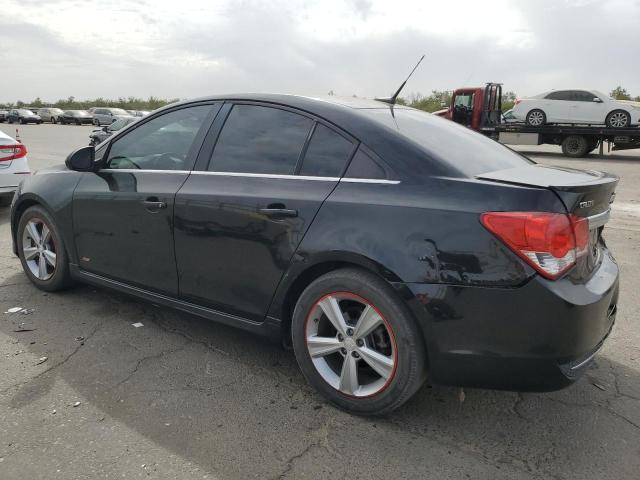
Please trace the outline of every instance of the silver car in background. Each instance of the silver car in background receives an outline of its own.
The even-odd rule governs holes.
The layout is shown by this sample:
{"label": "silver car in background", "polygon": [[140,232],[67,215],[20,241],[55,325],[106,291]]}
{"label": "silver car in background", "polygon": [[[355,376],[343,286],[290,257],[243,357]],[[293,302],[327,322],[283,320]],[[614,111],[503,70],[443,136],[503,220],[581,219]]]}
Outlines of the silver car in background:
{"label": "silver car in background", "polygon": [[115,108],[97,107],[92,111],[93,117],[93,124],[97,126],[105,125],[109,125],[119,119],[123,118],[132,117],[126,110],[119,108]]}
{"label": "silver car in background", "polygon": [[47,108],[40,108],[37,112],[41,119],[46,122],[57,123],[59,116],[63,114],[63,110],[58,108],[45,107]]}

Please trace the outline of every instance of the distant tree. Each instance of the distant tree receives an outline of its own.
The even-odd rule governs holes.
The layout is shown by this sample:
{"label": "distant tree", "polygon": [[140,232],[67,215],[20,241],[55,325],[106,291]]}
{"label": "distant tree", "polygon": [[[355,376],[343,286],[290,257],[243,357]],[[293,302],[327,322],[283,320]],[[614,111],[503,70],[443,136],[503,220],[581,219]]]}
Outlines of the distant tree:
{"label": "distant tree", "polygon": [[420,92],[410,94],[408,98],[403,100],[411,107],[430,112],[433,112],[445,108],[450,104],[452,92],[446,91],[433,90],[429,96],[423,96]]}
{"label": "distant tree", "polygon": [[19,108],[23,108],[21,107],[25,106],[25,103],[23,101],[19,100],[16,103],[16,107]]}
{"label": "distant tree", "polygon": [[617,87],[613,89],[610,93],[610,97],[617,100],[629,100],[632,98],[629,94],[626,89],[621,86],[617,86]]}
{"label": "distant tree", "polygon": [[640,96],[636,96],[634,99],[634,101],[639,102],[640,102]]}
{"label": "distant tree", "polygon": [[517,98],[517,96],[515,92],[511,91],[508,91],[502,94],[502,111],[505,112],[513,108],[514,105]]}

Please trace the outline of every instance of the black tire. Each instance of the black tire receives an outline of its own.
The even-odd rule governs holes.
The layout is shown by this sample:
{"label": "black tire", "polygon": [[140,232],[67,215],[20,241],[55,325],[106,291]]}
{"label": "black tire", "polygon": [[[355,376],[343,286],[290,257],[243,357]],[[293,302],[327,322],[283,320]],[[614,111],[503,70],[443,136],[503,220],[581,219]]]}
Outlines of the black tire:
{"label": "black tire", "polygon": [[22,125],[26,124],[25,120],[23,119],[22,119],[20,120],[20,124],[24,124]]}
{"label": "black tire", "polygon": [[[25,272],[30,281],[37,287],[42,290],[51,292],[65,289],[72,285],[69,266],[68,258],[64,242],[51,216],[43,207],[35,205],[29,208],[22,214],[18,223],[17,238],[18,254]],[[50,278],[43,280],[39,279],[31,270],[25,259],[23,241],[22,241],[25,228],[30,220],[34,220],[44,223],[51,233],[51,243],[56,255],[56,265]]]}
{"label": "black tire", "polygon": [[100,126],[100,123],[98,119],[93,119],[93,124],[96,126]]}
{"label": "black tire", "polygon": [[51,122],[52,124],[56,124],[57,122],[55,117],[51,117]]}
{"label": "black tire", "polygon": [[527,113],[525,120],[528,126],[541,126],[547,123],[546,115],[543,110],[537,109],[533,109]]}
{"label": "black tire", "polygon": [[564,155],[570,157],[575,158],[585,157],[590,150],[589,148],[590,144],[586,137],[579,135],[570,135],[565,138],[562,143],[562,151]]}
{"label": "black tire", "polygon": [[587,153],[590,153],[594,151],[598,148],[599,144],[599,141],[597,140],[591,140],[588,142],[588,146]]}
{"label": "black tire", "polygon": [[630,126],[631,122],[631,117],[629,113],[623,110],[614,110],[607,115],[606,120],[606,125],[611,128],[626,128]]}
{"label": "black tire", "polygon": [[[338,407],[355,414],[364,415],[385,415],[403,404],[420,388],[426,377],[426,355],[423,339],[417,326],[406,306],[398,299],[397,295],[385,281],[370,273],[359,269],[341,269],[329,273],[317,279],[306,288],[297,301],[292,320],[292,339],[295,355],[301,370],[308,382],[322,395]],[[352,298],[368,302],[380,316],[384,323],[382,332],[389,332],[388,339],[393,348],[393,370],[387,379],[381,378],[377,380],[385,383],[381,388],[368,396],[359,396],[349,395],[332,386],[319,372],[314,364],[307,347],[307,324],[318,303],[330,294],[349,295],[347,299],[339,302],[353,302]],[[353,350],[351,355],[357,358],[356,371],[360,372],[356,377],[359,383],[360,374],[370,368],[368,363],[363,361]],[[342,353],[337,351],[331,355],[341,355],[336,359],[345,361],[350,354],[346,349],[341,349]],[[350,348],[358,348],[353,346],[354,341],[352,336]],[[335,373],[341,368],[337,365]],[[314,317],[313,323],[318,323]]]}
{"label": "black tire", "polygon": [[81,121],[77,120],[75,121],[76,125],[80,126],[81,125]]}

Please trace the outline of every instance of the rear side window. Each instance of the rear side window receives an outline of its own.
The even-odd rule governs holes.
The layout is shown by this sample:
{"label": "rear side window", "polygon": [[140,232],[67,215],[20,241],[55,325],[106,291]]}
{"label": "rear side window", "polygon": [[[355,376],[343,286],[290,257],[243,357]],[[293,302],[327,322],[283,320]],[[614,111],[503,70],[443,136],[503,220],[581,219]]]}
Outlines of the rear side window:
{"label": "rear side window", "polygon": [[376,161],[360,149],[359,149],[354,156],[345,175],[345,178],[376,179],[385,179],[387,176],[384,168]]}
{"label": "rear side window", "polygon": [[555,100],[566,100],[564,101],[573,100],[572,95],[570,91],[557,91],[549,94],[545,97],[546,99]]}
{"label": "rear side window", "polygon": [[341,135],[318,122],[308,146],[299,175],[311,176],[340,177],[353,150],[353,143]]}
{"label": "rear side window", "polygon": [[235,105],[227,118],[216,144],[209,167],[210,171],[228,172],[293,175],[297,164],[313,123],[309,118],[282,109],[253,105]]}

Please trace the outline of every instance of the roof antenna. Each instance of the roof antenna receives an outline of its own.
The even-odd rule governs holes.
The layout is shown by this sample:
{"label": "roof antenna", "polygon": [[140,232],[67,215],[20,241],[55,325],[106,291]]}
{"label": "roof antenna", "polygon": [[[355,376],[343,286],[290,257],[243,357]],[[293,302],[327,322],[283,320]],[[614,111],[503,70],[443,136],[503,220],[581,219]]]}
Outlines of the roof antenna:
{"label": "roof antenna", "polygon": [[400,93],[409,79],[413,74],[419,65],[422,61],[426,55],[423,54],[422,56],[405,80],[391,97],[375,98],[376,101],[387,103],[391,105],[395,105],[398,97]]}

